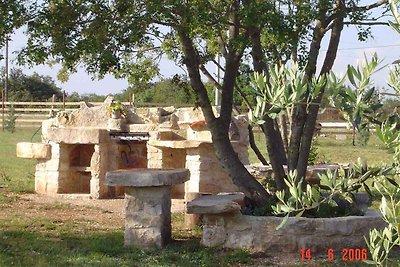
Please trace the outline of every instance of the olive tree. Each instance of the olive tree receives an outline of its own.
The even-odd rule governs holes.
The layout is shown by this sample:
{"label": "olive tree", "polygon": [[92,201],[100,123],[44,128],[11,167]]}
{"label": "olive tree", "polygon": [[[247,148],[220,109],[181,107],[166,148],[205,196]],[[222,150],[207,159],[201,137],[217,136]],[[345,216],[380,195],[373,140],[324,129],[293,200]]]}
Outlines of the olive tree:
{"label": "olive tree", "polygon": [[[128,1],[124,0],[74,1],[45,0],[35,7],[27,23],[28,44],[19,55],[22,61],[33,64],[50,61],[62,64],[64,74],[75,71],[80,64],[84,65],[89,73],[99,77],[109,72],[118,77],[125,77],[134,82],[151,78],[149,74],[154,74],[161,55],[165,54],[187,70],[190,81],[206,120],[219,161],[230,175],[234,183],[249,197],[259,204],[268,198],[268,194],[243,165],[231,146],[228,132],[232,114],[233,97],[239,69],[243,61],[251,62],[253,71],[268,76],[270,63],[284,62],[291,59],[305,67],[305,79],[310,81],[330,71],[334,63],[344,24],[371,24],[369,10],[383,6],[387,2],[382,0],[366,5],[359,5],[359,0],[331,0],[297,1],[284,0],[264,1],[253,0],[163,1]],[[322,87],[309,109],[301,103],[296,103],[290,116],[290,132],[286,150],[277,119],[267,116],[263,118],[262,128],[265,133],[268,153],[278,188],[285,187],[283,164],[287,164],[290,170],[297,170],[300,177],[305,175],[314,127],[320,102],[326,89]],[[221,106],[219,115],[215,114],[208,96],[203,76],[213,83],[221,92]],[[315,73],[323,38],[331,34],[321,73]],[[221,83],[214,79],[205,65],[212,62],[224,71]],[[359,35],[364,39],[368,33],[368,28]],[[224,59],[219,62],[214,58],[218,55]]]}

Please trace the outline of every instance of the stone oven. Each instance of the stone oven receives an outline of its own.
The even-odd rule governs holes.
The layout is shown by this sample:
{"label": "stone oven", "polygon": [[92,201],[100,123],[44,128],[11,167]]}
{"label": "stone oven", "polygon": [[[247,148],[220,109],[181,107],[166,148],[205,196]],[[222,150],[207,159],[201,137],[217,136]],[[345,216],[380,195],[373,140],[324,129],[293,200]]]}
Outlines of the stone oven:
{"label": "stone oven", "polygon": [[[35,191],[40,194],[78,196],[97,198],[109,198],[123,194],[125,190],[121,187],[109,187],[104,184],[106,172],[119,169],[138,168],[187,168],[190,172],[190,180],[184,184],[176,185],[172,187],[172,199],[185,199],[187,193],[199,192],[206,193],[233,192],[238,190],[226,172],[219,165],[211,140],[211,135],[206,126],[201,110],[190,108],[176,109],[172,107],[164,108],[146,108],[131,110],[127,108],[126,118],[118,119],[110,118],[108,111],[113,99],[109,96],[102,105],[93,106],[83,103],[80,109],[70,112],[59,112],[55,118],[48,119],[42,123],[42,143],[18,143],[17,148],[17,156],[37,159],[35,178]],[[247,141],[247,121],[244,115],[233,119],[232,128],[232,143],[235,150],[244,164],[248,164]]]}

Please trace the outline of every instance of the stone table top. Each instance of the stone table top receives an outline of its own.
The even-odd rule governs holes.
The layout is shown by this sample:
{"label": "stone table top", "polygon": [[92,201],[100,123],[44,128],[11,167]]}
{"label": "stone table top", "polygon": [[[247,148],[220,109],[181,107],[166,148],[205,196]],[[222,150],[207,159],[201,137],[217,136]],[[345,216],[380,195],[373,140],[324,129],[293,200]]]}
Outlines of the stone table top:
{"label": "stone table top", "polygon": [[142,187],[165,186],[183,183],[189,180],[189,170],[184,168],[176,169],[169,169],[147,168],[134,168],[132,169],[124,169],[112,171],[106,173],[106,177],[105,184],[109,186],[119,186]]}

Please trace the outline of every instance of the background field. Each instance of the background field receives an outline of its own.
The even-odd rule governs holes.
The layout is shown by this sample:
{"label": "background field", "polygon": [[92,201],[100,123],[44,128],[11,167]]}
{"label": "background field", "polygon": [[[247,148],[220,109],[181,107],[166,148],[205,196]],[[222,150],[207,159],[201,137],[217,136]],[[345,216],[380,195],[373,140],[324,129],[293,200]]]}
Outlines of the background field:
{"label": "background field", "polygon": [[[317,149],[318,153],[317,161],[321,161],[333,163],[348,163],[355,162],[360,157],[366,159],[368,163],[375,165],[383,163],[390,164],[392,160],[392,156],[390,153],[374,134],[371,136],[369,141],[366,146],[353,146],[352,143],[351,135],[347,135],[346,140],[336,140],[336,134],[331,133],[323,136],[319,136],[315,145]],[[255,139],[257,144],[261,152],[266,151],[265,139],[262,133],[255,133]],[[257,157],[251,149],[249,149],[249,156],[250,162],[254,163],[258,161]]]}

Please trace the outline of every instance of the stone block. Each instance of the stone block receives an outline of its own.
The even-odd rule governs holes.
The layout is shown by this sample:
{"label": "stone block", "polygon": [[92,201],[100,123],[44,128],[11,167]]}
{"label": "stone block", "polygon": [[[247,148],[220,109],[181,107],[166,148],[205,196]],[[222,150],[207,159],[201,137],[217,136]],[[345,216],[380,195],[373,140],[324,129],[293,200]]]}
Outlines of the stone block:
{"label": "stone block", "polygon": [[148,168],[162,168],[162,160],[152,160],[147,162],[149,163],[147,164]]}
{"label": "stone block", "polygon": [[83,128],[82,127],[74,128],[56,128],[52,127],[54,128],[49,128],[47,134],[46,139],[52,141],[56,143],[77,144],[90,144],[107,143],[111,140],[107,130],[87,127]]}
{"label": "stone block", "polygon": [[51,159],[51,145],[47,144],[39,143],[23,142],[19,142],[18,144],[17,142],[17,147],[16,151],[17,157],[24,158],[47,159]]}
{"label": "stone block", "polygon": [[225,245],[230,247],[233,248],[247,248],[252,249],[254,245],[254,235],[258,234],[254,232],[256,231],[248,232],[235,232],[237,231],[230,233],[226,238]]}
{"label": "stone block", "polygon": [[[46,171],[65,171],[69,169],[69,165],[65,163],[64,164],[60,164],[60,160],[58,159],[51,159],[44,162]],[[62,168],[61,167],[60,169],[61,165],[63,165]]]}
{"label": "stone block", "polygon": [[189,170],[185,169],[139,169],[131,169],[119,170],[107,172],[106,177],[106,185],[113,186],[124,186],[145,187],[171,185],[183,183],[189,179]]}
{"label": "stone block", "polygon": [[223,245],[225,243],[227,236],[226,232],[224,227],[220,226],[214,226],[208,227],[208,226],[203,228],[203,233],[201,241],[201,244],[205,246],[211,247],[215,247]]}
{"label": "stone block", "polygon": [[162,247],[168,242],[171,236],[171,206],[170,189],[166,186],[159,187],[137,187],[127,187],[125,197],[125,245],[131,245],[142,248],[154,246]]}
{"label": "stone block", "polygon": [[[204,245],[213,246],[218,246],[222,245],[223,247],[248,249],[254,252],[279,253],[299,253],[300,249],[306,247],[311,249],[313,255],[326,255],[327,248],[331,248],[336,251],[340,251],[344,248],[365,248],[365,242],[363,237],[368,235],[370,229],[376,228],[381,230],[385,225],[379,213],[369,211],[363,216],[355,216],[331,218],[301,218],[291,217],[281,229],[277,230],[276,228],[282,220],[281,218],[270,216],[261,217],[241,215],[240,213],[230,216],[225,214],[205,215],[203,220],[205,233],[202,240]],[[214,223],[223,220],[225,223]],[[222,232],[225,238],[220,237]]]}
{"label": "stone block", "polygon": [[171,228],[142,228],[140,229],[127,227],[126,224],[124,235],[124,244],[127,246],[133,246],[141,248],[150,248],[155,246],[162,247],[170,241],[171,237]]}
{"label": "stone block", "polygon": [[196,214],[213,214],[228,213],[240,211],[241,207],[234,201],[243,201],[244,195],[242,194],[228,194],[226,195],[214,195],[202,196],[188,203],[187,204],[187,213]]}
{"label": "stone block", "polygon": [[60,153],[61,147],[60,149],[60,144],[54,143],[55,142],[50,142],[51,146],[51,155],[52,159],[57,159],[60,157]]}
{"label": "stone block", "polygon": [[126,215],[125,223],[126,227],[128,227],[132,229],[147,228],[160,228],[165,227],[168,223],[169,225],[171,217],[165,216],[154,216],[150,215],[145,212],[130,212],[132,213]]}

